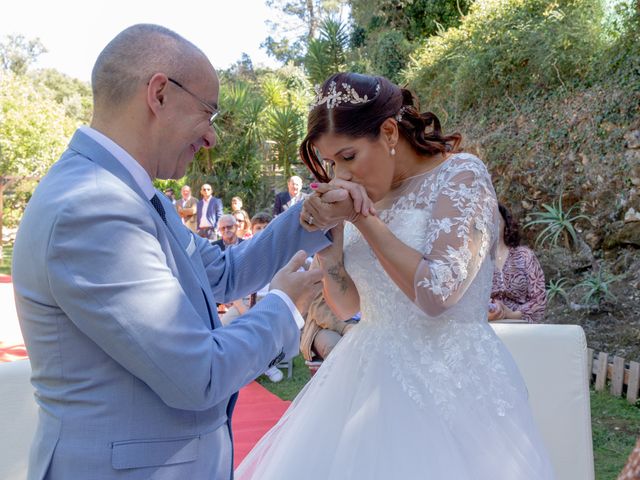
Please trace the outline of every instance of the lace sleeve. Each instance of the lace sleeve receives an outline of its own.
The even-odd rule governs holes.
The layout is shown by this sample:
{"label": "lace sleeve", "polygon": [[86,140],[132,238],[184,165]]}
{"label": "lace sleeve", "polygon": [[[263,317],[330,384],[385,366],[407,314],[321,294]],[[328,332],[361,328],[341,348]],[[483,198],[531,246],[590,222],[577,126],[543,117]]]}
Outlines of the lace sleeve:
{"label": "lace sleeve", "polygon": [[439,315],[459,301],[476,275],[483,261],[489,253],[495,238],[497,202],[488,172],[480,160],[475,159],[458,163],[439,182],[438,191],[426,229],[427,242],[423,258],[418,267],[414,281],[416,304],[431,317]]}

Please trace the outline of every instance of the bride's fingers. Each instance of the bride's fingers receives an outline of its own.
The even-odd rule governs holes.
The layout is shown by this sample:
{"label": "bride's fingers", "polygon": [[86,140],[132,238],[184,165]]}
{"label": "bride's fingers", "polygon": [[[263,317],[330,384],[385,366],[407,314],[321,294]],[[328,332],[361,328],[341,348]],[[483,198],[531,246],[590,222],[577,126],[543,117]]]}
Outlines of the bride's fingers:
{"label": "bride's fingers", "polygon": [[324,193],[321,197],[321,201],[325,203],[332,203],[340,201],[346,200],[350,195],[348,191],[342,188],[337,188]]}
{"label": "bride's fingers", "polygon": [[369,198],[364,187],[361,185],[356,183],[334,178],[331,182],[331,185],[338,186],[347,190],[348,190],[353,200],[354,206],[354,210],[358,213],[368,216],[371,212],[372,207],[372,203]]}

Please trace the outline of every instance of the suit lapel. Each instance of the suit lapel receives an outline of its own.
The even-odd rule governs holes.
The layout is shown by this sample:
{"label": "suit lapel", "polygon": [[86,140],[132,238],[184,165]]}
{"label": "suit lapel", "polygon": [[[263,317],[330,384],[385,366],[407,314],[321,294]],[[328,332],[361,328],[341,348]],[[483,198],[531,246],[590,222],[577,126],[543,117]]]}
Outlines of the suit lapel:
{"label": "suit lapel", "polygon": [[[167,246],[171,253],[171,258],[167,257],[168,266],[172,269],[181,282],[189,282],[183,274],[185,269],[179,266],[185,264],[194,278],[194,284],[198,286],[204,295],[199,292],[193,292],[194,288],[182,288],[192,302],[199,306],[198,311],[207,311],[207,318],[202,321],[210,327],[209,316],[213,318],[214,328],[221,325],[217,316],[217,312],[207,308],[206,301],[210,305],[215,304],[212,300],[206,276],[199,272],[191,256],[187,254],[189,239],[185,237],[191,235],[190,230],[183,226],[177,213],[171,204],[162,193],[156,190],[156,192],[163,203],[167,220],[166,225],[161,219],[158,213],[126,168],[109,152],[97,142],[78,129],[70,141],[69,148],[99,165],[119,179],[142,199],[148,206],[152,218],[158,217],[156,223],[165,227]],[[181,225],[179,231],[176,221]],[[162,238],[158,240],[162,243]]]}

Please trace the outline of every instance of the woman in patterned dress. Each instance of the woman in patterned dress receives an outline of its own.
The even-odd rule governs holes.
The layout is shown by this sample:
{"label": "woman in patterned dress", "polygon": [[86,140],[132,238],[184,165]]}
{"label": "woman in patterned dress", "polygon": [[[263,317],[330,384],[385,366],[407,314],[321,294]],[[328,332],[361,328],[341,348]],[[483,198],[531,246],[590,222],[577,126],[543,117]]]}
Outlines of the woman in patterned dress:
{"label": "woman in patterned dress", "polygon": [[546,303],[545,277],[539,262],[534,252],[529,248],[520,244],[520,237],[518,225],[507,208],[499,203],[500,221],[500,236],[496,254],[495,267],[491,297],[491,301],[494,307],[489,309],[488,321],[503,320],[523,320],[529,323],[539,322],[543,319]]}
{"label": "woman in patterned dress", "polygon": [[[323,84],[309,116],[308,133],[300,148],[302,158],[320,182],[300,214],[308,229],[314,229],[314,218],[326,207],[361,211],[359,199],[367,197],[375,202],[375,215],[355,215],[345,224],[332,228],[333,245],[319,254],[327,299],[338,316],[346,318],[361,310],[361,321],[345,335],[273,429],[264,436],[236,471],[236,479],[283,480],[414,480],[549,480],[554,478],[549,459],[531,415],[526,388],[512,358],[487,321],[495,248],[498,235],[498,203],[485,165],[473,154],[455,153],[461,136],[443,134],[437,116],[419,111],[411,93],[382,78],[344,72],[333,76]],[[350,191],[351,196],[328,207],[330,195]]]}

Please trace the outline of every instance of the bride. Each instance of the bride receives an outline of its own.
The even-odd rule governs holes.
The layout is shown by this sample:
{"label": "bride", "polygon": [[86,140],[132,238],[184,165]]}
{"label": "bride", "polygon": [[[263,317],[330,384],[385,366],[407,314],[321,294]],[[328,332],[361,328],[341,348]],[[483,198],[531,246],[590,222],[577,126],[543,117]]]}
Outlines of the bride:
{"label": "bride", "polygon": [[[554,478],[550,462],[530,412],[525,385],[511,357],[486,321],[498,224],[497,202],[489,174],[477,156],[456,152],[461,135],[444,136],[435,115],[418,111],[411,93],[380,77],[341,72],[324,82],[309,116],[308,133],[300,149],[303,160],[320,182],[312,199],[306,202],[301,217],[311,230],[328,196],[336,187],[348,190],[352,196],[343,202],[353,209],[351,197],[375,202],[375,215],[354,214],[348,223],[333,228],[334,244],[320,254],[326,299],[343,319],[361,310],[361,322],[344,337],[274,428],[260,441],[236,471],[236,479],[283,480],[417,479],[438,480],[544,480]],[[358,200],[355,210],[368,211]]]}

